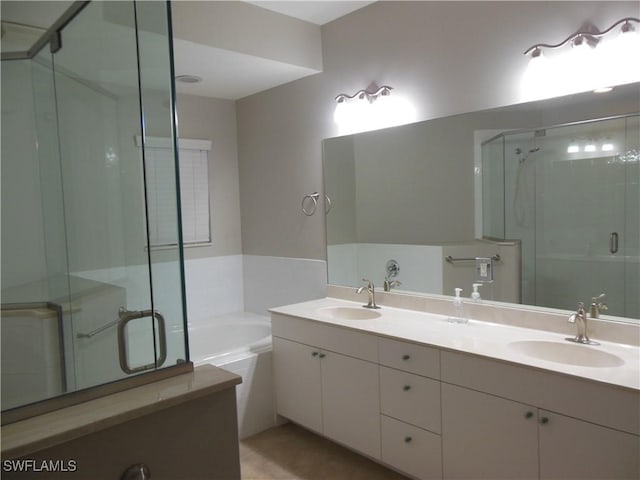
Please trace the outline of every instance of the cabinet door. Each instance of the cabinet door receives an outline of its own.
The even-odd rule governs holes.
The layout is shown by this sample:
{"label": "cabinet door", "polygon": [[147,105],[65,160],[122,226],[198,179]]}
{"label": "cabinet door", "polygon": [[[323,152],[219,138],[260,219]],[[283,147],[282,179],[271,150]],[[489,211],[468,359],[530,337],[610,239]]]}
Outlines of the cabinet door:
{"label": "cabinet door", "polygon": [[330,352],[325,352],[321,361],[322,367],[322,403],[324,434],[328,437],[336,441],[376,459],[380,459],[380,421],[379,388],[378,365],[369,362]]}
{"label": "cabinet door", "polygon": [[539,430],[540,442],[540,469],[541,479],[569,478],[574,479],[640,479],[640,437],[557,414],[540,410],[540,424]]}
{"label": "cabinet door", "polygon": [[321,405],[322,405],[319,350],[309,346],[273,336],[273,363],[277,413],[299,424],[322,434],[322,420]]}
{"label": "cabinet door", "polygon": [[538,479],[538,446],[536,409],[527,405],[444,383],[442,389],[443,474],[445,479],[488,479],[495,480]]}

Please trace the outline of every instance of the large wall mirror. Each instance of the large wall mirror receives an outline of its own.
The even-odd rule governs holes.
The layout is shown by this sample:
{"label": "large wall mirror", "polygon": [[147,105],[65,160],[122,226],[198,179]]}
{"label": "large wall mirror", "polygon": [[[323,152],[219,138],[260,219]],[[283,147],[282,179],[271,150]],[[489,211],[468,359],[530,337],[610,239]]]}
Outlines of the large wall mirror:
{"label": "large wall mirror", "polygon": [[[454,287],[463,288],[463,296],[469,296],[473,283],[479,283],[483,299],[570,310],[580,301],[587,303],[604,292],[610,318],[637,322],[640,316],[640,83],[619,86],[607,93],[590,92],[425,121],[391,128],[328,139],[323,141],[324,189],[332,204],[327,216],[328,283],[358,287],[365,277],[394,290],[451,295]],[[490,258],[493,278],[482,277],[481,259]]]}

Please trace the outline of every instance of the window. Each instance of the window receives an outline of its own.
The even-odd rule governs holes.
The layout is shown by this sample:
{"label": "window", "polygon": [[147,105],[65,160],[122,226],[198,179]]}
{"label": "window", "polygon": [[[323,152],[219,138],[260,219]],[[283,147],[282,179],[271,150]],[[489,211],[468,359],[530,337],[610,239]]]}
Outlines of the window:
{"label": "window", "polygon": [[[171,139],[148,137],[145,144],[146,177],[147,185],[147,204],[149,224],[149,242],[152,247],[177,245],[178,240],[176,228],[177,216],[175,193],[175,168],[173,160]],[[211,243],[209,201],[208,160],[208,152],[211,148],[211,141],[178,139],[183,243],[187,246]],[[137,136],[136,143],[141,147],[141,137]]]}

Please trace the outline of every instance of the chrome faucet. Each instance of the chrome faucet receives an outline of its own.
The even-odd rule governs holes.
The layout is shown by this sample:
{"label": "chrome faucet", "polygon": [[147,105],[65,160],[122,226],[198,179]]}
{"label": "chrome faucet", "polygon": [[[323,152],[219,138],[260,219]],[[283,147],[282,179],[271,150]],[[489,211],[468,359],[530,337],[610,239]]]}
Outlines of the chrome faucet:
{"label": "chrome faucet", "polygon": [[608,310],[608,306],[602,301],[606,295],[603,293],[596,297],[592,297],[590,308],[590,318],[599,318],[601,310]]}
{"label": "chrome faucet", "polygon": [[401,281],[395,280],[390,281],[387,276],[386,278],[385,276],[384,285],[384,290],[385,292],[389,292],[394,288],[401,285],[402,283]]}
{"label": "chrome faucet", "polygon": [[376,305],[375,300],[375,287],[372,281],[367,279],[363,278],[363,282],[367,282],[367,286],[359,287],[356,291],[357,294],[361,294],[362,292],[366,290],[369,296],[368,304],[362,306],[365,308],[375,309],[379,309],[380,307]]}
{"label": "chrome faucet", "polygon": [[577,328],[577,333],[575,337],[566,338],[566,340],[571,341],[577,343],[593,345],[598,345],[599,343],[590,340],[588,336],[587,329],[587,316],[585,311],[583,302],[579,302],[578,307],[576,312],[569,316],[568,321],[570,323],[575,323]]}

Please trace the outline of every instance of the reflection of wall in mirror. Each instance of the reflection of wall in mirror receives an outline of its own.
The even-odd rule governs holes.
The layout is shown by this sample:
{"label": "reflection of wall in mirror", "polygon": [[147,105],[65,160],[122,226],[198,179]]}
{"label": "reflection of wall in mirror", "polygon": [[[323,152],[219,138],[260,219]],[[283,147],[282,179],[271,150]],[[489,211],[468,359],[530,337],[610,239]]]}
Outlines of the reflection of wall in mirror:
{"label": "reflection of wall in mirror", "polygon": [[439,294],[452,294],[454,288],[463,288],[463,296],[471,296],[472,284],[478,281],[474,261],[456,261],[452,263],[445,261],[446,257],[460,258],[491,257],[496,254],[500,256],[500,261],[494,263],[494,281],[483,285],[481,293],[483,299],[516,303],[520,303],[520,247],[518,242],[502,242],[472,241],[462,243],[438,245],[415,245],[360,243],[347,243],[328,246],[328,265],[330,282],[339,285],[359,285],[362,278],[371,279],[376,286],[382,286],[386,276],[385,271],[386,262],[391,259],[396,260],[400,267],[398,275],[392,279],[402,283],[393,291],[420,292]]}

